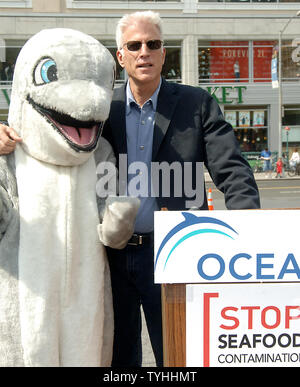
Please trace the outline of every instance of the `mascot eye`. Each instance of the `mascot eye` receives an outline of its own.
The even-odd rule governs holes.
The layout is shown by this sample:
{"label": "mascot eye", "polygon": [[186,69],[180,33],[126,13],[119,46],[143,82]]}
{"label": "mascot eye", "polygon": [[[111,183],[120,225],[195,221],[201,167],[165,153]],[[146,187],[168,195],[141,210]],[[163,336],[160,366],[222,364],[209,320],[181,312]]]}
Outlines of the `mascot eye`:
{"label": "mascot eye", "polygon": [[36,84],[36,85],[40,85],[52,82],[57,80],[57,67],[55,62],[50,58],[43,58],[37,65],[34,71],[34,80]]}

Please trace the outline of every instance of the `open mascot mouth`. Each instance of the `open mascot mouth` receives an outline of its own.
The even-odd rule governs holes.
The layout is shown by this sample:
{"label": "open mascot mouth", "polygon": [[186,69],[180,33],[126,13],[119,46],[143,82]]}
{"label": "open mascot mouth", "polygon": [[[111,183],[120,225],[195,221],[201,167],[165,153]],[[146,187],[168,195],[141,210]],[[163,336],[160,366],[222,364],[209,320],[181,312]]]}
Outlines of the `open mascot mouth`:
{"label": "open mascot mouth", "polygon": [[27,100],[33,107],[37,111],[51,124],[51,126],[61,134],[72,148],[76,151],[82,151],[89,152],[93,150],[96,146],[103,127],[104,122],[86,121],[81,121],[77,120],[66,114],[58,112],[54,110],[46,108],[38,104],[31,98],[27,95]]}

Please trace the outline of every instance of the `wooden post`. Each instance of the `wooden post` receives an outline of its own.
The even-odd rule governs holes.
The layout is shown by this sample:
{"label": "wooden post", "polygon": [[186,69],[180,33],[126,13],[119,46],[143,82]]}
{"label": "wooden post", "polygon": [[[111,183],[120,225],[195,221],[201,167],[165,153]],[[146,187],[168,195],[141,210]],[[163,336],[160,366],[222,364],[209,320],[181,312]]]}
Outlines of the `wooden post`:
{"label": "wooden post", "polygon": [[[162,313],[163,348],[163,357],[165,367],[186,367],[186,289],[185,284],[161,284]],[[160,211],[168,211],[167,207],[163,207]]]}
{"label": "wooden post", "polygon": [[164,361],[164,367],[186,367],[186,284],[162,284],[162,313],[163,335]]}

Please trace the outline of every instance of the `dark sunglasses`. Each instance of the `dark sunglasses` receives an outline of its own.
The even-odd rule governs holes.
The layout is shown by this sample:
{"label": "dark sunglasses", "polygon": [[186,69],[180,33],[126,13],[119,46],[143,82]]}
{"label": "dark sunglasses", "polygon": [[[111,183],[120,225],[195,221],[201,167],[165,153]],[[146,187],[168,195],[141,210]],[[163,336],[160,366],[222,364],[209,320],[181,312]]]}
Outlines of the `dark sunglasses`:
{"label": "dark sunglasses", "polygon": [[[126,46],[129,51],[139,51],[142,46],[143,42],[139,41],[129,41],[123,45],[123,47]],[[163,43],[161,40],[150,40],[146,42],[145,43],[150,50],[155,50],[160,49]]]}

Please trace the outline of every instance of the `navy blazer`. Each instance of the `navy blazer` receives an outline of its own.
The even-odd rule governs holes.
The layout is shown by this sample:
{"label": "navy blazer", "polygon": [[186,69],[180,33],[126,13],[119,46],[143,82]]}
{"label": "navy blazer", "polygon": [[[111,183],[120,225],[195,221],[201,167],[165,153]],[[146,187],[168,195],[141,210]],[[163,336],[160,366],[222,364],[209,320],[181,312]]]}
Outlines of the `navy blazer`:
{"label": "navy blazer", "polygon": [[[209,93],[199,87],[194,87],[168,82],[163,79],[158,97],[153,140],[152,161],[169,163],[178,162],[183,166],[186,161],[193,164],[192,179],[194,188],[196,183],[196,162],[203,162],[208,170],[216,187],[224,193],[226,206],[229,209],[249,209],[260,208],[259,192],[251,169],[248,163],[241,154],[240,148],[231,125],[225,121],[222,113],[217,103]],[[118,154],[127,154],[125,105],[126,85],[115,89],[109,117],[104,127],[103,135],[111,144],[118,160]],[[161,191],[157,199],[159,208],[166,207],[170,210],[186,210],[186,201],[192,199],[184,194],[184,167],[183,171],[182,182],[182,196],[176,197],[175,186],[177,180],[171,175],[171,191],[169,197],[163,197]],[[208,209],[204,183],[203,185],[204,202],[199,208]]]}

